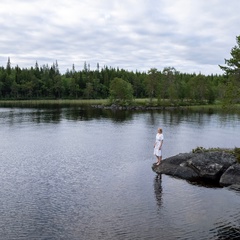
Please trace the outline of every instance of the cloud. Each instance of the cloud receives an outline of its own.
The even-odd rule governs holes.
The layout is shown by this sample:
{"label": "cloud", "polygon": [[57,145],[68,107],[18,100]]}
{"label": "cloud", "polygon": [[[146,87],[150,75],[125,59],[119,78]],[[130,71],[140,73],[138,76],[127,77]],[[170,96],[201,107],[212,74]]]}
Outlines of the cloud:
{"label": "cloud", "polygon": [[13,65],[17,64],[21,67],[28,67],[33,66],[37,60],[39,64],[51,64],[57,60],[61,71],[64,72],[74,64],[77,70],[82,68],[85,61],[95,68],[98,62],[102,68],[104,65],[132,70],[146,71],[154,67],[161,70],[165,67],[171,66],[182,72],[211,74],[222,73],[217,64],[224,64],[224,58],[229,58],[230,49],[236,44],[236,38],[239,34],[239,28],[240,16],[238,12],[239,4],[238,0],[232,0],[228,2],[221,0],[204,1],[200,0],[157,0],[148,1],[140,0],[117,0],[113,1],[107,0],[97,1],[57,0],[59,1],[34,0],[30,2],[26,0],[2,0],[0,4],[0,24],[2,33],[0,37],[0,65],[5,66],[9,56]]}

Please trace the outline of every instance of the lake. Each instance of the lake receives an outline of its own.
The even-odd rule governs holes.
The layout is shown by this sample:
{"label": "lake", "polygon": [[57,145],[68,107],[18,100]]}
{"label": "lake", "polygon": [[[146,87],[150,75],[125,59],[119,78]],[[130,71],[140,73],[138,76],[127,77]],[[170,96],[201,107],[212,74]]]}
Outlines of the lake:
{"label": "lake", "polygon": [[125,240],[146,239],[240,239],[240,192],[235,189],[206,187],[164,175],[158,176],[150,169],[156,160],[153,154],[153,146],[158,126],[162,127],[164,136],[163,159],[184,152],[188,152],[199,146],[207,148],[214,147],[234,148],[239,146],[240,114],[201,113],[180,111],[115,111],[82,107],[66,108],[55,107],[53,108],[0,108],[0,135],[0,235],[3,240],[24,239],[61,239],[66,240],[121,239]]}

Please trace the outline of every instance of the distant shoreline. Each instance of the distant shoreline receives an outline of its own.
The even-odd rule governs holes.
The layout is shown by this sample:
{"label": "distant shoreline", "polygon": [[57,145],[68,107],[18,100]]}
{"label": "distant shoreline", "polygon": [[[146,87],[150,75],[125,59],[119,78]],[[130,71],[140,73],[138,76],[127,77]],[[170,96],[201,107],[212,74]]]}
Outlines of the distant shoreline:
{"label": "distant shoreline", "polygon": [[[51,106],[67,106],[71,107],[76,106],[89,106],[95,108],[109,109],[118,110],[182,110],[205,111],[221,111],[230,110],[223,108],[221,103],[211,104],[198,104],[190,103],[189,106],[186,102],[184,103],[176,102],[175,104],[171,103],[167,100],[158,103],[156,99],[150,103],[149,99],[135,99],[132,104],[127,105],[123,105],[111,104],[108,99],[47,99],[37,100],[31,99],[33,100],[0,100],[0,107],[28,107]],[[240,112],[240,104],[236,104],[230,109],[234,112]]]}

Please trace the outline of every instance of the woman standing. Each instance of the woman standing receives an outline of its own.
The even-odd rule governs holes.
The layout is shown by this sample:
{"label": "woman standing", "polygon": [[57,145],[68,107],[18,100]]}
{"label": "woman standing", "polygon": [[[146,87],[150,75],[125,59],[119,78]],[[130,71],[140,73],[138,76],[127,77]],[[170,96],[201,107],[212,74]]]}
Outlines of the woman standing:
{"label": "woman standing", "polygon": [[158,128],[158,131],[156,135],[156,140],[154,146],[154,154],[157,158],[157,162],[156,165],[159,165],[161,163],[162,159],[162,148],[164,137],[162,132],[162,128]]}

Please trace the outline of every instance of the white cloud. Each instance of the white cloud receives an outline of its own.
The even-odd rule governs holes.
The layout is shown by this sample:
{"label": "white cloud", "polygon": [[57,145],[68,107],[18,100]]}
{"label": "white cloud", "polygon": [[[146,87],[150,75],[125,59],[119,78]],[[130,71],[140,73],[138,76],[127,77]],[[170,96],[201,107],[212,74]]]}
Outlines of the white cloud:
{"label": "white cloud", "polygon": [[139,0],[111,0],[94,1],[60,0],[56,1],[42,0],[1,0],[0,5],[0,24],[1,28],[0,43],[0,65],[5,66],[9,56],[13,65],[17,64],[21,67],[28,67],[33,66],[37,60],[39,64],[51,64],[57,60],[61,71],[65,72],[74,63],[77,68],[81,69],[85,60],[94,68],[98,62],[100,66],[104,65],[132,70],[146,71],[155,66],[160,70],[167,66],[172,66],[182,72],[211,74],[222,73],[217,64],[224,64],[224,58],[228,58],[231,49],[236,43],[235,37],[240,35],[239,28],[240,16],[238,12],[240,4],[238,0],[212,0],[208,1],[198,0],[153,0],[149,1]]}

